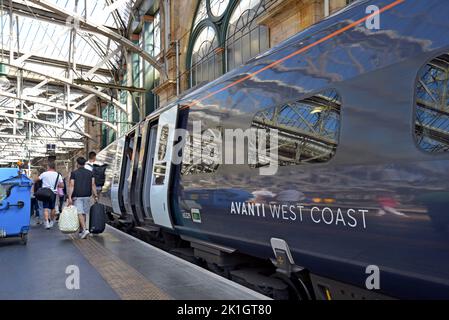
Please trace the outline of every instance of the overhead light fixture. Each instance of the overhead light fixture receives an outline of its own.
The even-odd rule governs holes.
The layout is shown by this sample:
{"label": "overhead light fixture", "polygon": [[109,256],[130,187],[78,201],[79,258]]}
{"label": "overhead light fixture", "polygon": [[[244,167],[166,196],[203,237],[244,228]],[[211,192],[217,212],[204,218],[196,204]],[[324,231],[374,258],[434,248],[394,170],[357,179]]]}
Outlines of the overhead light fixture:
{"label": "overhead light fixture", "polygon": [[322,107],[316,107],[309,113],[313,114],[322,113],[324,110],[324,108]]}
{"label": "overhead light fixture", "polygon": [[17,129],[19,130],[23,130],[25,128],[25,124],[24,120],[20,119],[18,119],[17,122]]}
{"label": "overhead light fixture", "polygon": [[8,78],[7,77],[7,73],[8,73],[6,65],[0,63],[0,89],[6,91],[4,90],[8,90],[10,88],[11,84]]}

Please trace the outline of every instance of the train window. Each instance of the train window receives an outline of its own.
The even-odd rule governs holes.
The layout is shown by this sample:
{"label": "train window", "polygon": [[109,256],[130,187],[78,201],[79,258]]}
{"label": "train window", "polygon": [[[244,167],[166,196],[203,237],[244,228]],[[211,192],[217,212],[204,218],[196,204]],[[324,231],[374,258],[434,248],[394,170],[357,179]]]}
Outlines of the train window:
{"label": "train window", "polygon": [[415,139],[420,149],[433,154],[449,152],[449,54],[444,54],[432,60],[420,70],[416,90],[415,123]]}
{"label": "train window", "polygon": [[163,185],[165,182],[166,173],[167,167],[166,154],[168,143],[169,127],[170,126],[166,125],[162,127],[159,142],[159,146],[157,160],[154,165],[154,169],[153,176],[154,177],[153,184],[156,185]]}
{"label": "train window", "polygon": [[108,146],[100,152],[97,156],[97,161],[101,164],[106,165],[105,176],[105,182],[103,186],[102,192],[107,192],[111,187],[111,182],[113,182],[115,169],[114,171],[115,164],[115,160],[117,151],[117,142],[114,142]]}
{"label": "train window", "polygon": [[122,138],[117,141],[117,149],[114,167],[113,179],[113,183],[114,185],[118,185],[120,181],[120,176],[121,170],[120,165],[121,167],[125,143],[125,138]]}
{"label": "train window", "polygon": [[[257,113],[253,120],[252,127],[265,130],[274,129],[278,129],[278,162],[280,166],[294,165],[310,163],[321,163],[329,161],[335,154],[339,142],[341,99],[336,90],[331,89],[317,94],[306,99],[270,108]],[[256,164],[251,167],[260,167],[268,164],[267,160],[264,161],[263,157],[258,155]],[[266,140],[267,146],[266,150],[270,149],[269,135]]]}
{"label": "train window", "polygon": [[185,136],[185,144],[183,154],[183,162],[181,170],[181,175],[188,175],[214,173],[218,169],[221,158],[221,146],[222,128],[210,128],[201,132],[201,137],[197,137],[194,135]]}
{"label": "train window", "polygon": [[164,160],[166,156],[166,152],[168,140],[169,129],[168,125],[166,125],[161,129],[161,133],[160,140],[158,154],[158,159],[159,161],[163,161]]}

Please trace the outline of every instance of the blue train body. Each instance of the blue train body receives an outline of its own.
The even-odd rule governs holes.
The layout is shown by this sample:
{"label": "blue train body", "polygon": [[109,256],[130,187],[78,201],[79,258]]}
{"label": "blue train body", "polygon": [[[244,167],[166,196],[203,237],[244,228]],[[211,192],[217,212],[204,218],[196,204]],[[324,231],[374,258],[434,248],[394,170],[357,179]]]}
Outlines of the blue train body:
{"label": "blue train body", "polygon": [[[368,30],[362,23],[341,33],[342,28],[366,16],[366,6],[375,5],[382,9],[394,1],[360,1],[354,6],[311,27],[233,71],[180,99],[176,104],[180,106],[192,105],[179,111],[177,127],[192,130],[193,120],[202,120],[205,128],[247,129],[259,122],[255,118],[261,111],[310,98],[328,90],[334,90],[340,96],[341,110],[338,132],[338,145],[334,156],[328,162],[281,166],[273,176],[258,175],[258,169],[247,165],[220,165],[200,174],[184,174],[182,165],[174,165],[171,172],[169,194],[169,213],[172,225],[170,232],[233,249],[240,253],[264,259],[273,258],[272,238],[283,239],[288,245],[295,263],[316,275],[360,288],[366,288],[367,270],[372,264],[380,269],[380,287],[377,292],[390,297],[403,298],[449,298],[449,153],[432,154],[420,150],[414,137],[417,133],[416,114],[418,73],[432,59],[449,52],[449,2],[440,0],[418,1],[406,0],[381,13],[379,30]],[[145,181],[151,178],[152,170],[146,167],[149,153],[157,154],[146,140],[158,118],[172,105],[150,116],[127,136],[126,141],[133,139],[134,154],[131,169],[125,172],[126,155],[123,148],[109,147],[115,151],[103,158],[111,163],[109,188],[105,188],[105,200],[115,212],[132,219],[136,225],[150,224],[155,214],[145,203],[150,188]],[[121,198],[124,187],[138,195],[127,205],[128,199]],[[120,207],[118,213],[112,204],[115,198]],[[308,44],[310,49],[295,55]],[[319,40],[333,34],[338,34],[324,41]],[[275,62],[274,67],[264,68]]]}

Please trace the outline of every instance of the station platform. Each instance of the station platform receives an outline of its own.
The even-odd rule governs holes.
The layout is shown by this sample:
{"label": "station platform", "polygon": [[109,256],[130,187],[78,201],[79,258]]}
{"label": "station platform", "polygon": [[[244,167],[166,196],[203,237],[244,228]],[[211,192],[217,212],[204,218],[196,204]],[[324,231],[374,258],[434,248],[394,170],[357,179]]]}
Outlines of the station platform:
{"label": "station platform", "polygon": [[[269,298],[172,255],[109,226],[103,234],[89,237],[83,241],[75,236],[62,234],[56,226],[51,230],[46,230],[41,226],[32,226],[27,247],[15,239],[0,239],[0,300],[140,300],[264,300]],[[73,288],[73,274],[74,270],[79,270],[79,288]]]}

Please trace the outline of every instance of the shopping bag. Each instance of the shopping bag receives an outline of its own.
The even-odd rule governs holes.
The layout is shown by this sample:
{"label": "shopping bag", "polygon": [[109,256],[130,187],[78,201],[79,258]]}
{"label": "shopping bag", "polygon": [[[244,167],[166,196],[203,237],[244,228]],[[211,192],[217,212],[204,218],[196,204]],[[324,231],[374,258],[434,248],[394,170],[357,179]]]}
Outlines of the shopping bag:
{"label": "shopping bag", "polygon": [[78,232],[80,226],[79,224],[79,220],[77,211],[76,207],[72,206],[71,206],[64,208],[63,212],[60,214],[59,223],[59,229],[62,233],[69,234]]}

